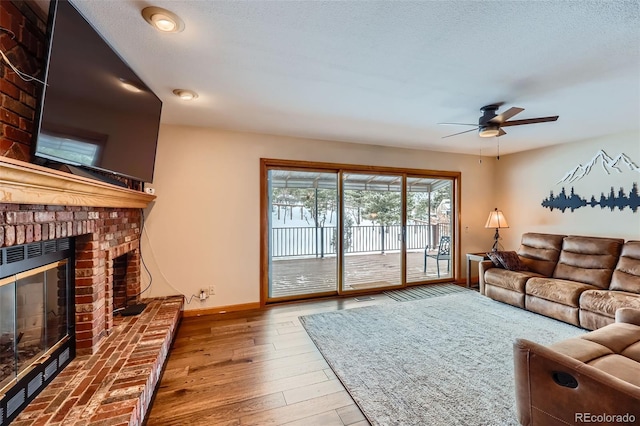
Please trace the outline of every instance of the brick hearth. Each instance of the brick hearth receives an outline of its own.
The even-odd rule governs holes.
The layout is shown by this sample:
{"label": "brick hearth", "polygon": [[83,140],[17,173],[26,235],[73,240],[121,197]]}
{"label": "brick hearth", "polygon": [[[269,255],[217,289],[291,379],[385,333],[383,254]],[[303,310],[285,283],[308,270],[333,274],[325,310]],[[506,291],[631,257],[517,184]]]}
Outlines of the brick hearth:
{"label": "brick hearth", "polygon": [[148,306],[140,316],[116,317],[112,331],[96,354],[77,357],[45,388],[13,422],[14,426],[54,425],[114,426],[142,424],[149,407],[154,391],[160,379],[161,371],[179,322],[183,305],[183,297],[170,297],[159,299],[146,299]]}

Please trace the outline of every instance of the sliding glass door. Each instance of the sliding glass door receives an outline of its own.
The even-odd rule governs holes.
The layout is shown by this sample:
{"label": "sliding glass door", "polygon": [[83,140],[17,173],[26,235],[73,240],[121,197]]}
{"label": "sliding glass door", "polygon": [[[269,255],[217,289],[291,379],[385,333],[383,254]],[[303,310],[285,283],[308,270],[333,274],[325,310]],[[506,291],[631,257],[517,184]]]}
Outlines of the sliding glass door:
{"label": "sliding glass door", "polygon": [[399,175],[390,175],[344,172],[342,176],[343,211],[342,220],[343,239],[342,252],[343,256],[342,291],[346,291],[402,286],[402,243],[403,177]]}
{"label": "sliding glass door", "polygon": [[456,230],[458,182],[459,173],[410,170],[316,163],[299,163],[290,161],[262,159],[261,230],[261,275],[263,303],[342,294],[355,294],[439,281],[453,280],[456,276]]}
{"label": "sliding glass door", "polygon": [[337,290],[337,227],[339,215],[338,202],[338,172],[303,171],[274,169],[268,171],[268,205],[269,251],[269,299],[284,299],[310,295],[334,294]]}
{"label": "sliding glass door", "polygon": [[406,230],[406,283],[420,283],[426,280],[449,279],[453,278],[453,258],[455,241],[453,237],[453,196],[454,180],[449,178],[439,178],[419,176],[407,177],[406,214],[407,221]]}

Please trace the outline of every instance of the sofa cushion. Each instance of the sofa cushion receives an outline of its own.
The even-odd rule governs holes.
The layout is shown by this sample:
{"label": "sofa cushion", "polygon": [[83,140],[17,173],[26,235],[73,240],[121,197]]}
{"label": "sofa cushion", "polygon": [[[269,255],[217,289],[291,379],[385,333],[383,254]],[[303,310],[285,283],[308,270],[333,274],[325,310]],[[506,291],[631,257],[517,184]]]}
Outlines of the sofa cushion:
{"label": "sofa cushion", "polygon": [[578,282],[544,277],[533,277],[526,282],[525,289],[527,295],[536,297],[564,305],[574,307],[579,307],[579,302],[581,293],[587,290],[596,289],[596,287]]}
{"label": "sofa cushion", "polygon": [[490,268],[485,272],[484,277],[485,284],[488,284],[525,294],[525,284],[529,278],[541,275],[530,272],[512,271],[499,268]]}
{"label": "sofa cushion", "polygon": [[611,318],[615,318],[615,313],[618,308],[626,307],[640,309],[640,295],[633,293],[623,292],[611,290],[605,290],[596,289],[586,291],[580,295],[580,309],[597,313]]}
{"label": "sofa cushion", "polygon": [[[577,339],[583,339],[609,349],[614,354],[608,354],[601,357],[586,362],[594,367],[606,372],[623,380],[634,384],[640,387],[640,326],[624,323],[616,323],[581,336]],[[592,351],[591,347],[588,351]]]}
{"label": "sofa cushion", "polygon": [[523,264],[518,255],[515,251],[496,251],[494,252],[488,252],[487,256],[491,259],[495,266],[503,268],[512,271],[527,271],[529,270],[527,266]]}
{"label": "sofa cushion", "polygon": [[579,309],[579,313],[578,315],[579,321],[578,326],[588,330],[595,330],[606,326],[615,322],[614,318],[610,317],[610,316],[598,313],[595,313],[585,309]]}
{"label": "sofa cushion", "polygon": [[631,345],[640,341],[640,326],[626,323],[615,323],[608,326],[580,336],[579,338],[587,340],[609,348],[613,352],[619,354]]}
{"label": "sofa cushion", "polygon": [[576,236],[570,236],[564,238],[558,263],[553,273],[553,278],[575,281],[592,285],[602,289],[608,288],[612,277],[613,271],[616,266],[621,249],[624,240],[620,239]]}
{"label": "sofa cushion", "polygon": [[635,361],[640,363],[640,341],[637,341],[639,342],[634,343],[626,348],[621,354],[626,357],[635,360]]}
{"label": "sofa cushion", "polygon": [[525,309],[525,294],[513,290],[491,285],[486,285],[485,290],[485,295],[494,300],[521,308],[521,309]]}
{"label": "sofa cushion", "polygon": [[613,273],[609,289],[636,293],[640,295],[640,241],[628,241],[623,245],[619,260]]}
{"label": "sofa cushion", "polygon": [[624,381],[640,387],[640,363],[621,355],[614,354],[599,358],[589,363],[588,364],[596,368]]}
{"label": "sofa cushion", "polygon": [[600,357],[614,353],[611,349],[601,344],[580,338],[570,338],[550,345],[549,348],[578,360],[586,363]]}
{"label": "sofa cushion", "polygon": [[559,257],[563,241],[564,235],[533,233],[525,233],[522,237],[520,246],[517,251],[521,260],[528,268],[528,269],[544,276],[551,276],[553,272]]}

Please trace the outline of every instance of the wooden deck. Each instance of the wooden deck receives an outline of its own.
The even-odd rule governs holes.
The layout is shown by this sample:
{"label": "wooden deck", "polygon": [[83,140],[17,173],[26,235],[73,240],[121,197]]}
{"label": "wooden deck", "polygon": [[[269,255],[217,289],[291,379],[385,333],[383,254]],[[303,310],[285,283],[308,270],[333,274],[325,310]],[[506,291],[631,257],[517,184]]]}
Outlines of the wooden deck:
{"label": "wooden deck", "polygon": [[[336,291],[337,283],[336,273],[337,265],[336,256],[321,258],[297,258],[273,259],[271,274],[272,280],[271,297],[275,298]],[[358,290],[396,286],[401,284],[400,254],[396,252],[385,254],[362,254],[345,256],[344,290]],[[424,251],[407,252],[407,283],[417,283],[437,279],[452,278],[453,268],[448,273],[446,260],[440,260],[440,277],[437,272],[436,260],[428,257],[426,274],[424,270]]]}

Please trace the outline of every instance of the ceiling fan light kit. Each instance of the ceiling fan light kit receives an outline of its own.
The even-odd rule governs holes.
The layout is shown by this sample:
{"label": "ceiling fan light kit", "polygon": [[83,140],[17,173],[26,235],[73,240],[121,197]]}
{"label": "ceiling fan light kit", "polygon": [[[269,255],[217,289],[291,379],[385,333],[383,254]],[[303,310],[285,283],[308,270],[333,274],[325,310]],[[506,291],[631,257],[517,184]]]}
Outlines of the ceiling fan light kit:
{"label": "ceiling fan light kit", "polygon": [[[537,117],[537,118],[508,121],[509,119],[523,111],[523,108],[516,107],[512,107],[500,114],[496,114],[498,109],[503,103],[497,103],[484,106],[479,110],[482,112],[477,125],[462,123],[440,123],[442,124],[465,125],[477,127],[478,133],[480,137],[485,138],[498,137],[506,134],[502,127],[516,126],[521,125],[556,121],[560,116]],[[448,135],[442,138],[445,138],[473,131],[476,129],[469,130]]]}
{"label": "ceiling fan light kit", "polygon": [[479,136],[485,138],[495,137],[499,135],[499,130],[500,132],[499,126],[495,125],[490,125],[488,126],[480,127],[479,132]]}

